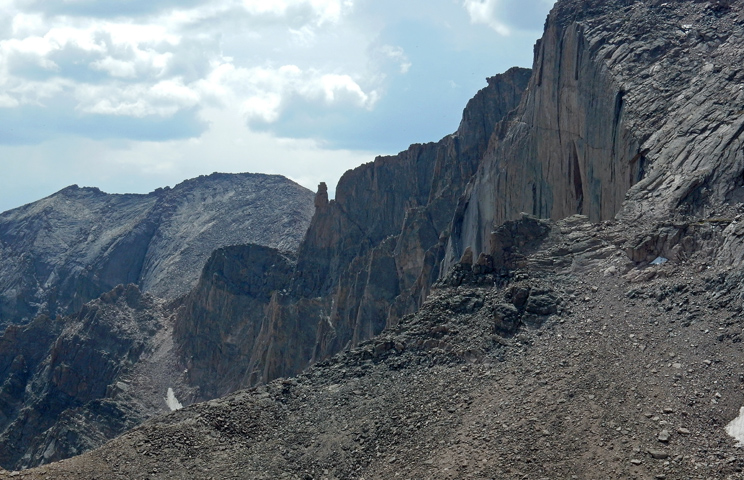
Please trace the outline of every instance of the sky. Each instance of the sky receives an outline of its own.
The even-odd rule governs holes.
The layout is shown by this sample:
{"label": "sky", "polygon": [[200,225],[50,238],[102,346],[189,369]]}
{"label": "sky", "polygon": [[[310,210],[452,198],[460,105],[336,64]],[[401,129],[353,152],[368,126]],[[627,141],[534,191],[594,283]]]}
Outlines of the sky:
{"label": "sky", "polygon": [[554,0],[0,0],[0,212],[43,198],[71,184],[95,186],[109,193],[144,193],[213,171],[279,173],[313,190],[321,180],[327,182],[332,194],[342,173],[380,155],[395,154],[413,143],[436,141],[456,130],[465,104],[492,76],[515,66],[531,67],[534,46]]}

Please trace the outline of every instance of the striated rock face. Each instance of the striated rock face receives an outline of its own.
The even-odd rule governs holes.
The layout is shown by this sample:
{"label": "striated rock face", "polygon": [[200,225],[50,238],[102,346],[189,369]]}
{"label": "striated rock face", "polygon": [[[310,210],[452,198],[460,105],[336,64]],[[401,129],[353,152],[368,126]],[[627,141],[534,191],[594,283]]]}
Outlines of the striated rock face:
{"label": "striated rock face", "polygon": [[12,323],[25,323],[40,313],[52,316],[68,314],[80,308],[83,304],[120,284],[133,283],[146,291],[163,298],[174,298],[188,292],[195,284],[204,263],[215,248],[227,245],[252,242],[286,250],[295,250],[312,216],[312,192],[283,177],[253,174],[214,174],[183,182],[172,189],[160,189],[148,195],[108,195],[95,188],[69,187],[43,200],[0,214],[0,328]]}
{"label": "striated rock face", "polygon": [[741,145],[744,129],[743,51],[744,35],[740,2],[633,2],[617,1],[560,1],[550,14],[544,35],[536,49],[535,72],[520,108],[494,141],[456,216],[445,265],[452,265],[469,246],[475,253],[492,251],[490,235],[493,228],[525,211],[542,217],[561,218],[580,212],[594,221],[614,218],[655,221],[675,213],[698,214],[714,203],[743,200],[744,152]]}
{"label": "striated rock face", "polygon": [[[190,366],[190,379],[208,392],[222,392],[300,371],[313,361],[324,358],[350,345],[373,336],[405,314],[415,310],[427,295],[431,284],[439,274],[438,265],[444,251],[440,237],[446,233],[460,195],[477,168],[488,146],[494,127],[518,105],[530,76],[530,70],[516,68],[488,80],[488,85],[469,102],[458,131],[436,143],[416,145],[395,156],[378,158],[373,162],[347,172],[338,183],[335,200],[329,201],[325,184],[321,184],[315,199],[315,213],[310,227],[299,249],[297,264],[278,286],[258,273],[256,278],[275,287],[274,296],[244,288],[236,292],[223,288],[223,276],[203,276],[178,318],[176,332],[185,360]],[[213,257],[204,272],[219,270],[220,257]],[[246,377],[213,375],[218,372],[247,371]],[[225,346],[219,339],[228,339],[228,355],[222,356]],[[205,329],[212,331],[205,337],[193,333]],[[277,272],[284,271],[286,264],[278,260]],[[243,247],[248,258],[253,255],[252,247]],[[232,342],[241,344],[233,354]],[[236,317],[226,313],[239,310]]]}
{"label": "striated rock face", "polygon": [[[72,480],[110,478],[198,479],[229,478],[272,479],[306,478],[517,479],[741,479],[744,464],[740,448],[725,427],[741,412],[742,305],[744,269],[711,268],[711,245],[720,244],[727,226],[714,221],[679,224],[681,242],[690,246],[686,262],[672,260],[660,266],[634,261],[628,256],[639,245],[636,238],[672,238],[652,225],[611,221],[595,223],[579,215],[555,222],[529,216],[503,225],[498,235],[505,249],[500,257],[511,272],[507,285],[493,287],[493,273],[475,273],[469,263],[471,276],[455,285],[438,285],[420,309],[377,337],[315,365],[298,375],[189,407],[147,423],[94,451],[70,460],[11,475],[18,478]],[[744,214],[743,205],[729,208],[727,214]]]}
{"label": "striated rock face", "polygon": [[170,330],[162,301],[141,293],[136,285],[118,287],[85,306],[75,315],[55,320],[42,315],[24,327],[10,326],[0,338],[0,378],[5,379],[0,389],[0,464],[9,468],[23,468],[66,458],[97,446],[136,425],[150,416],[168,411],[165,401],[166,384],[160,385],[161,380],[167,381],[167,387],[179,387],[174,355],[163,355],[162,335]]}

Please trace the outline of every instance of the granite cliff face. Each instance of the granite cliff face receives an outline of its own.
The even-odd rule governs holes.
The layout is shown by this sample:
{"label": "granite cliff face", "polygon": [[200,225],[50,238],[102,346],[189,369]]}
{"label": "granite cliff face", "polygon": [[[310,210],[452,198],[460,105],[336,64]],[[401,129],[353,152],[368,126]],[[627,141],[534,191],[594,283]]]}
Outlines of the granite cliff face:
{"label": "granite cliff face", "polygon": [[160,189],[147,195],[108,195],[95,188],[69,187],[43,200],[0,214],[0,328],[12,323],[26,323],[39,313],[53,316],[73,313],[85,303],[121,284],[133,283],[158,297],[172,299],[186,293],[195,285],[202,267],[213,250],[222,246],[245,243],[258,243],[285,250],[295,250],[312,216],[312,192],[282,177],[253,174],[214,174],[183,182],[172,189]]}
{"label": "granite cliff face", "polygon": [[[488,85],[469,102],[458,131],[436,143],[413,146],[396,156],[382,157],[346,173],[337,186],[335,200],[329,201],[326,186],[322,183],[315,199],[315,212],[311,225],[299,248],[296,265],[290,265],[275,252],[262,254],[277,260],[268,278],[248,268],[247,272],[234,271],[209,277],[207,271],[221,271],[222,256],[213,256],[199,284],[186,301],[187,307],[179,313],[175,332],[192,382],[202,388],[205,399],[248,385],[299,372],[310,363],[374,335],[406,313],[414,311],[428,294],[431,283],[439,274],[438,265],[444,251],[440,236],[445,236],[459,197],[483,158],[495,126],[517,106],[530,76],[530,70],[516,68],[488,80]],[[245,273],[274,291],[254,290],[252,284],[244,282]],[[224,252],[251,257],[253,247],[244,247],[244,252]],[[207,338],[193,333],[211,329]]]}
{"label": "granite cliff face", "polygon": [[459,209],[448,246],[447,266],[454,264],[469,246],[476,253],[493,253],[490,236],[494,227],[525,212],[556,219],[580,212],[596,222],[618,216],[628,221],[661,221],[680,214],[696,215],[723,201],[741,202],[744,173],[744,150],[740,147],[744,130],[742,50],[742,15],[740,2],[568,1],[558,3],[549,16],[544,36],[537,45],[534,74],[520,108],[486,156]]}

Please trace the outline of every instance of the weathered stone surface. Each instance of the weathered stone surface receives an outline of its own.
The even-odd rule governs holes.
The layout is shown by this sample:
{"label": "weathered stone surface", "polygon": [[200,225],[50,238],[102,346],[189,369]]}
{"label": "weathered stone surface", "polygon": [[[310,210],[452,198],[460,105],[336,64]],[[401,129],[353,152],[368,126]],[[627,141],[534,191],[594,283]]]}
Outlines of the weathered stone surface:
{"label": "weathered stone surface", "polygon": [[[146,195],[108,195],[96,189],[71,187],[38,202],[0,214],[0,328],[10,321],[22,322],[39,311],[46,312],[25,325],[9,325],[0,339],[0,463],[10,467],[31,466],[69,457],[99,445],[152,416],[169,410],[164,399],[170,387],[185,404],[192,403],[201,391],[190,389],[176,355],[177,339],[185,345],[196,345],[173,334],[172,309],[179,306],[178,301],[164,308],[162,301],[141,293],[137,286],[124,287],[116,283],[131,283],[171,300],[185,293],[197,281],[203,263],[215,247],[250,241],[264,243],[283,249],[295,249],[311,218],[312,192],[280,176],[212,174]],[[222,301],[246,293],[266,303],[288,273],[284,256],[267,246],[245,247],[253,256],[231,255],[231,248],[215,252],[211,268],[204,271],[212,283],[210,291],[195,289],[192,296],[207,295],[202,304],[195,300],[184,307],[194,320],[205,321],[192,331],[219,352],[224,362],[210,361],[192,372],[194,382],[209,399],[222,393],[217,386],[245,375],[243,371],[213,369],[212,365],[225,365],[253,345],[239,336],[222,336],[224,323],[239,324],[243,315],[255,314],[250,304]],[[187,359],[201,351],[182,351]],[[78,308],[77,313],[63,318],[62,313]],[[91,305],[82,303],[101,294]]]}
{"label": "weathered stone surface", "polygon": [[[697,214],[713,203],[737,198],[744,172],[737,105],[742,70],[727,66],[741,63],[742,28],[735,9],[714,10],[702,2],[683,1],[678,3],[566,0],[555,5],[535,52],[534,68],[527,84],[526,71],[514,70],[496,78],[467,105],[459,131],[436,144],[416,145],[396,156],[382,158],[347,173],[339,183],[335,200],[329,202],[325,185],[318,189],[315,217],[300,250],[287,295],[270,308],[283,327],[305,334],[316,329],[311,363],[353,345],[415,311],[429,293],[433,283],[455,266],[461,281],[474,273],[468,266],[478,264],[478,273],[517,269],[524,265],[524,251],[538,247],[550,230],[538,218],[563,218],[579,213],[587,221],[621,219],[653,222],[664,216]],[[650,262],[660,255],[680,260],[697,247],[690,242],[701,237],[688,221],[681,229],[674,225],[628,247],[632,261]],[[256,382],[291,373],[272,359],[272,352],[285,351],[279,338],[292,338],[278,326],[266,326],[255,344],[261,358],[278,369],[256,368]],[[604,259],[611,250],[590,237],[572,247],[583,254],[573,257],[574,272]],[[539,304],[535,296],[525,321],[539,325],[555,308]],[[744,256],[744,236],[731,235],[730,259]],[[306,316],[302,322],[291,320],[299,312]]]}
{"label": "weathered stone surface", "polygon": [[526,304],[525,309],[527,312],[539,315],[548,315],[556,313],[557,311],[558,302],[556,297],[551,291],[532,291],[529,296]]}
{"label": "weathered stone surface", "polygon": [[43,200],[0,214],[0,328],[12,323],[25,323],[41,312],[51,316],[68,314],[119,284],[136,283],[143,290],[164,298],[174,298],[186,293],[195,285],[202,267],[212,251],[221,246],[253,242],[287,250],[295,250],[312,216],[312,192],[282,177],[252,174],[215,174],[183,182],[172,189],[160,189],[147,195],[108,195],[95,188],[69,187]]}
{"label": "weathered stone surface", "polygon": [[[624,411],[624,428],[644,430],[637,438],[658,444],[659,425],[639,425],[637,403],[668,396],[655,367],[673,369],[662,378],[685,383],[692,376],[709,385],[708,372],[693,367],[677,378],[682,362],[666,363],[668,350],[726,344],[730,365],[738,358],[736,320],[741,311],[741,275],[707,280],[713,309],[732,308],[730,320],[707,314],[688,300],[661,304],[650,310],[635,301],[679,295],[687,287],[669,284],[653,296],[606,283],[626,280],[634,284],[674,278],[681,263],[695,257],[695,273],[744,259],[744,241],[736,204],[743,200],[742,115],[742,2],[561,0],[554,7],[536,51],[533,74],[518,68],[493,79],[466,108],[459,131],[435,144],[416,145],[396,156],[380,158],[345,174],[331,202],[324,183],[317,190],[313,220],[295,262],[279,253],[250,246],[224,250],[225,260],[213,256],[198,287],[184,303],[176,328],[181,358],[189,367],[188,380],[202,389],[194,398],[204,398],[298,372],[314,361],[321,364],[307,375],[321,383],[296,394],[298,405],[311,395],[325,396],[328,431],[299,431],[283,409],[293,381],[274,383],[277,403],[267,401],[267,388],[220,402],[229,421],[203,405],[204,416],[171,417],[152,430],[155,444],[173,447],[167,428],[185,418],[178,441],[197,431],[207,431],[228,442],[240,437],[236,451],[265,447],[258,479],[274,461],[283,475],[286,461],[276,456],[275,440],[298,465],[290,475],[328,475],[311,455],[289,451],[298,445],[311,449],[315,436],[330,432],[316,451],[342,478],[367,467],[386,452],[368,446],[368,464],[356,464],[361,447],[341,435],[353,414],[336,424],[333,415],[355,398],[361,410],[377,398],[350,385],[378,362],[385,362],[378,377],[364,385],[374,390],[383,383],[408,395],[390,371],[440,362],[475,362],[492,355],[484,365],[500,365],[503,347],[519,352],[520,368],[497,370],[494,390],[509,376],[535,380],[485,402],[476,418],[496,419],[501,411],[513,411],[511,420],[491,426],[516,440],[491,457],[509,460],[475,476],[496,477],[515,465],[540,477],[551,467],[557,479],[579,470],[589,479],[600,460],[616,467],[616,479],[643,475],[627,470],[628,458],[614,459],[631,430],[608,427]],[[684,419],[698,431],[721,435],[722,411],[735,412],[734,400],[676,395],[679,410],[700,412]],[[564,450],[546,462],[533,462],[534,445],[553,436],[564,439],[558,446],[576,445],[575,438],[587,436],[616,450],[588,459],[581,450]],[[377,438],[394,438],[385,448],[418,435],[398,427],[412,417],[389,418],[392,403],[379,411],[389,423]],[[16,396],[31,359],[15,355],[8,363],[9,391]],[[565,389],[550,395],[535,364],[543,364],[554,381],[566,379]],[[560,412],[536,438],[532,416]],[[446,387],[434,375],[417,386],[432,395]],[[452,415],[467,408],[467,399],[455,405],[439,405],[430,412]],[[582,277],[598,271],[618,273],[591,278],[614,293],[587,286]],[[574,322],[555,321],[555,332],[538,329],[553,315],[569,315]],[[551,346],[545,357],[527,353],[540,337]],[[439,279],[447,294],[425,305],[433,284]],[[708,478],[739,470],[710,463]],[[702,463],[674,462],[681,478]],[[517,393],[533,407],[516,410],[511,398]],[[284,425],[288,440],[279,439],[268,425]],[[572,276],[570,297],[554,289]],[[718,375],[720,386],[731,385],[731,370]],[[220,467],[226,476],[235,458],[231,455]],[[662,266],[647,265],[659,255],[670,260]],[[351,396],[335,396],[345,381]],[[588,394],[570,405],[576,388]],[[351,350],[331,362],[322,360],[342,350]],[[387,336],[363,343],[388,326]],[[554,225],[538,217],[569,218]],[[708,329],[687,328],[704,318]],[[427,436],[437,443],[446,427]],[[519,457],[509,455],[527,437]],[[536,281],[529,276],[548,276],[554,283]],[[425,396],[410,408],[420,409],[429,400]],[[684,266],[685,279],[694,278],[692,267]],[[634,469],[652,463],[633,458]],[[708,446],[694,454],[712,458]],[[691,448],[694,436],[678,435]],[[196,472],[195,463],[174,467]],[[543,444],[548,458],[557,445]],[[308,424],[322,419],[310,411]],[[614,305],[610,314],[598,301]],[[564,354],[569,346],[579,360]],[[417,317],[406,317],[424,304]],[[412,378],[431,372],[420,368]],[[700,391],[693,383],[684,392]],[[585,370],[592,361],[598,371]],[[489,441],[482,448],[504,443]]]}
{"label": "weathered stone surface", "polygon": [[[199,282],[194,290],[184,300],[184,306],[179,310],[174,331],[174,338],[188,371],[190,383],[200,388],[200,398],[214,398],[233,390],[235,386],[248,382],[252,375],[251,365],[258,362],[252,358],[256,349],[256,341],[265,325],[264,319],[271,314],[271,305],[288,285],[295,261],[276,249],[255,245],[222,247],[213,253],[202,272]],[[312,338],[292,335],[296,346],[282,352],[280,361],[293,365],[302,364],[312,346]],[[295,358],[304,358],[299,362],[291,360]]]}
{"label": "weathered stone surface", "polygon": [[494,308],[495,332],[504,335],[514,334],[517,330],[519,326],[520,316],[520,312],[514,305],[508,304],[497,304]]}
{"label": "weathered stone surface", "polygon": [[[741,315],[742,267],[714,268],[701,241],[685,263],[673,261],[655,267],[633,262],[624,253],[624,239],[655,235],[655,224],[593,223],[571,218],[550,223],[550,233],[537,249],[523,252],[523,260],[506,287],[467,281],[455,286],[438,284],[416,314],[405,316],[397,326],[311,367],[296,377],[279,379],[155,419],[82,456],[16,475],[27,479],[174,478],[372,478],[516,478],[595,479],[664,478],[697,480],[739,478],[744,465],[740,448],[724,427],[741,412]],[[540,329],[520,326],[512,336],[494,331],[494,312],[503,309],[514,314],[513,300],[524,293],[542,295],[549,290],[561,300],[558,314]],[[633,270],[667,272],[637,286],[603,272],[611,265],[622,269],[629,261]],[[578,271],[572,268],[573,261],[598,248],[613,251]],[[663,429],[670,435],[666,443],[658,440]],[[694,326],[681,324],[689,316]]]}

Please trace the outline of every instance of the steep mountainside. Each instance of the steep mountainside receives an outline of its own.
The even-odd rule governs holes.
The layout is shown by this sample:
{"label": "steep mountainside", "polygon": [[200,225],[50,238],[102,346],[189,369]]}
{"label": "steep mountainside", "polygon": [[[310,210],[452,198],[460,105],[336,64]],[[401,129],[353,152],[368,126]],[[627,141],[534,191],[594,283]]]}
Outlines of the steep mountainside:
{"label": "steep mountainside", "polygon": [[283,177],[254,174],[215,174],[186,181],[171,189],[160,189],[147,195],[108,195],[95,188],[69,187],[43,200],[0,214],[0,328],[12,323],[26,323],[39,313],[53,316],[73,313],[85,303],[121,284],[134,283],[143,290],[159,297],[171,299],[186,293],[194,286],[204,263],[214,249],[232,244],[257,243],[285,250],[295,250],[307,227],[313,208],[312,192]]}
{"label": "steep mountainside", "polygon": [[[168,338],[169,322],[163,307],[163,301],[142,293],[133,285],[119,287],[86,305],[75,315],[55,320],[42,315],[26,326],[10,326],[0,338],[0,377],[5,379],[0,390],[0,464],[21,467],[45,463],[74,455],[97,446],[156,414],[169,411],[163,399],[169,386],[182,392],[174,356],[161,345]],[[152,391],[153,395],[140,395],[134,403],[126,395],[135,389],[139,392]],[[161,386],[160,381],[171,382]]]}
{"label": "steep mountainside", "polygon": [[[299,249],[296,268],[279,279],[276,272],[270,272],[274,295],[264,289],[253,289],[245,282],[241,271],[225,272],[235,285],[228,290],[223,287],[224,276],[204,276],[186,301],[188,307],[178,315],[175,332],[184,362],[188,365],[190,382],[202,389],[202,399],[212,398],[240,387],[299,372],[310,363],[379,333],[387,324],[416,309],[428,294],[430,285],[439,275],[438,264],[443,255],[442,235],[446,233],[459,197],[480,163],[496,125],[517,106],[530,76],[530,70],[516,68],[488,80],[488,85],[467,104],[459,130],[437,143],[413,146],[396,156],[379,158],[345,174],[337,186],[336,199],[329,201],[325,184],[321,184],[315,200],[316,210],[310,228]],[[195,334],[208,330],[207,336]]]}
{"label": "steep mountainside", "polygon": [[[313,193],[283,177],[251,174],[232,175],[214,174],[145,195],[108,195],[96,189],[71,187],[38,202],[0,215],[2,308],[0,344],[0,466],[23,468],[66,458],[98,446],[155,415],[170,411],[166,399],[169,389],[182,401],[192,403],[198,392],[186,382],[174,343],[172,315],[180,303],[171,301],[192,288],[213,249],[241,242],[261,242],[283,250],[282,258],[293,254],[310,221]],[[280,251],[254,244],[256,251]],[[43,312],[28,323],[27,316]],[[76,310],[66,317],[61,313]]]}
{"label": "steep mountainside", "polygon": [[[556,219],[580,212],[596,222],[620,216],[628,221],[659,221],[681,215],[706,214],[714,204],[739,199],[744,179],[744,151],[741,147],[744,70],[740,66],[744,41],[739,2],[583,1],[560,1],[549,16],[543,38],[537,43],[533,72],[515,69],[496,77],[467,105],[459,131],[435,144],[416,145],[394,157],[382,158],[346,173],[339,183],[335,201],[328,201],[324,184],[316,194],[316,213],[299,251],[297,267],[278,292],[250,314],[233,319],[218,308],[205,308],[207,298],[192,295],[189,301],[204,315],[179,316],[176,328],[184,361],[189,365],[191,382],[203,386],[205,398],[301,371],[304,367],[375,335],[421,305],[434,281],[468,253],[485,268],[497,268],[500,245],[493,243],[491,230],[523,212]],[[241,376],[218,376],[220,342],[202,343],[185,332],[199,330],[199,324],[218,325],[222,338],[235,337],[250,323],[250,330],[260,332],[247,351],[225,357],[226,364],[241,363]]]}

